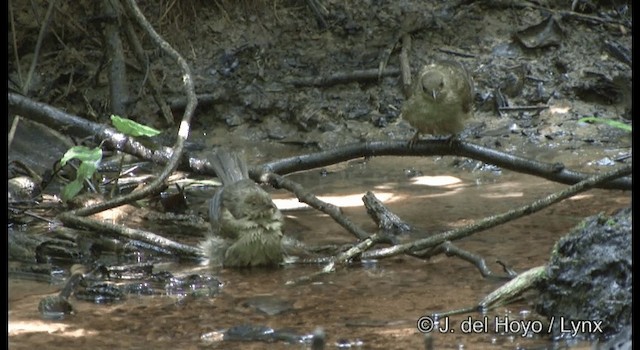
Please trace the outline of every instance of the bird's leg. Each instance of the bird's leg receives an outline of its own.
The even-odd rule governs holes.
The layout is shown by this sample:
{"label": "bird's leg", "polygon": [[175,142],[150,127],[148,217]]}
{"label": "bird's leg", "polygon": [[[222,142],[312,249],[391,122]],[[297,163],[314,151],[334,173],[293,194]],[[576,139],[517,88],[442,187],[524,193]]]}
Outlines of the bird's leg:
{"label": "bird's leg", "polygon": [[454,133],[450,135],[446,140],[450,148],[452,148],[455,142],[456,143],[457,143],[461,141],[458,134]]}
{"label": "bird's leg", "polygon": [[418,131],[417,130],[413,137],[409,140],[407,146],[411,149],[419,140],[420,132]]}

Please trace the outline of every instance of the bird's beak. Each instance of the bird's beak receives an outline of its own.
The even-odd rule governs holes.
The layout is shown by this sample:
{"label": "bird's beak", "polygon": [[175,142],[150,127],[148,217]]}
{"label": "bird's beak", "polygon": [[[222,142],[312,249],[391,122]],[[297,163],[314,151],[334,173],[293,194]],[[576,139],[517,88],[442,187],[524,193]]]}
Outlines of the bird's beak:
{"label": "bird's beak", "polygon": [[435,90],[432,91],[432,96],[434,100],[436,100],[438,95],[438,92]]}

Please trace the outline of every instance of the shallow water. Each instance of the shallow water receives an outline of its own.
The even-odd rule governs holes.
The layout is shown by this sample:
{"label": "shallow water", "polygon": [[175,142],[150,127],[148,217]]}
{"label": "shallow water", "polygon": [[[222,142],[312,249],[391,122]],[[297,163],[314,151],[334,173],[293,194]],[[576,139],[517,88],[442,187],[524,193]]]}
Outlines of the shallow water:
{"label": "shallow water", "polygon": [[[129,297],[125,302],[109,305],[96,305],[71,299],[77,314],[62,321],[42,320],[37,310],[39,299],[57,292],[57,287],[32,281],[9,280],[9,344],[11,348],[128,348],[301,349],[303,344],[204,341],[201,336],[227,328],[244,324],[263,325],[277,329],[288,328],[302,335],[322,326],[327,335],[328,348],[336,348],[335,342],[358,344],[367,349],[423,349],[423,335],[415,328],[418,318],[434,313],[472,306],[504,282],[482,278],[474,266],[457,258],[440,255],[427,261],[403,256],[357,264],[303,284],[289,285],[285,282],[318,272],[319,266],[291,266],[283,269],[242,271],[225,269],[216,273],[224,285],[220,296],[212,298],[187,299],[179,301],[174,297]],[[460,227],[479,219],[527,204],[531,201],[566,187],[549,181],[507,171],[500,173],[466,170],[451,166],[452,157],[432,159],[386,157],[363,161],[355,161],[328,169],[326,176],[315,170],[290,176],[321,197],[344,208],[344,214],[373,233],[375,225],[366,214],[360,198],[370,189],[393,211],[409,223],[429,233]],[[609,212],[630,204],[630,192],[592,190],[529,216],[474,235],[455,243],[460,247],[483,256],[492,272],[501,273],[503,269],[494,261],[501,260],[519,273],[546,263],[554,242],[582,219],[602,211]],[[310,244],[349,243],[355,239],[325,215],[303,207],[285,191],[273,191],[274,198],[287,217],[285,232]],[[490,333],[464,334],[458,326],[463,319],[483,320],[480,313],[454,316],[449,320],[454,332],[432,334],[435,349],[540,349],[557,347],[545,339]],[[509,316],[518,320],[522,311],[531,310],[525,301],[488,312],[490,318]],[[163,265],[174,274],[211,272],[208,268],[192,263]],[[261,300],[267,300],[268,306],[284,304],[285,312],[270,316],[254,307]],[[406,168],[423,174],[418,177],[408,177]],[[589,349],[589,344],[573,344],[576,349]],[[417,238],[406,235],[400,238],[405,241]]]}

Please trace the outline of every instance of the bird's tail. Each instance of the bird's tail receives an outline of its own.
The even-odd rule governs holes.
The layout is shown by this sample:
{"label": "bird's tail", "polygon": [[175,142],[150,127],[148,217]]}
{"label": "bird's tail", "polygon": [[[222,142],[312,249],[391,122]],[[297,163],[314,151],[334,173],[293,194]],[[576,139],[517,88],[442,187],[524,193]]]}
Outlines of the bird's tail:
{"label": "bird's tail", "polygon": [[222,181],[223,185],[229,185],[238,181],[249,178],[247,164],[245,159],[240,153],[231,151],[224,148],[219,148],[213,155],[208,158],[216,174]]}

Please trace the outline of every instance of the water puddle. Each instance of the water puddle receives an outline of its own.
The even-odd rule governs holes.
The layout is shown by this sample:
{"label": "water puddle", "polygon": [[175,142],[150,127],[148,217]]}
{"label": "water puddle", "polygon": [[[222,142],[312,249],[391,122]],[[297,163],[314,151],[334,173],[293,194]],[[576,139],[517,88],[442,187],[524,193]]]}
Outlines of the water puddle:
{"label": "water puddle", "polygon": [[[290,330],[298,334],[307,334],[321,326],[326,333],[328,348],[335,348],[339,345],[372,349],[416,349],[424,347],[424,338],[417,328],[418,320],[433,313],[472,306],[504,282],[482,278],[476,268],[457,258],[440,255],[427,261],[405,256],[358,263],[307,283],[292,285],[285,283],[320,270],[320,266],[292,266],[276,270],[232,270],[212,271],[195,263],[162,265],[176,275],[211,272],[223,282],[222,293],[212,298],[141,297],[131,296],[118,304],[98,305],[71,299],[77,314],[60,321],[43,321],[38,312],[38,303],[42,297],[55,293],[59,287],[34,281],[9,280],[9,347],[14,348],[128,348],[301,349],[297,344],[249,342],[219,342],[205,336],[239,325],[253,325]],[[401,218],[428,234],[462,226],[482,218],[518,207],[565,187],[542,179],[506,171],[499,174],[486,171],[471,171],[451,166],[452,157],[429,159],[387,157],[357,162],[290,176],[324,199],[342,207],[345,215],[371,232],[376,229],[362,205],[361,198],[369,189]],[[503,273],[497,259],[519,272],[545,264],[555,241],[585,217],[604,211],[608,212],[630,204],[630,192],[592,190],[529,216],[474,235],[455,243],[460,247],[483,256],[492,272]],[[435,349],[552,349],[555,345],[544,339],[496,332],[492,322],[485,333],[464,333],[463,321],[485,320],[480,312],[450,317],[448,330],[431,333]],[[273,191],[274,198],[287,217],[285,232],[309,244],[352,243],[355,239],[325,215],[304,207],[284,191]],[[508,317],[513,320],[536,319],[528,303],[520,303],[490,311],[486,315],[491,322]],[[589,349],[589,344],[574,344],[576,349]],[[407,242],[418,236],[405,235],[400,239]],[[444,329],[445,319],[438,324]]]}

